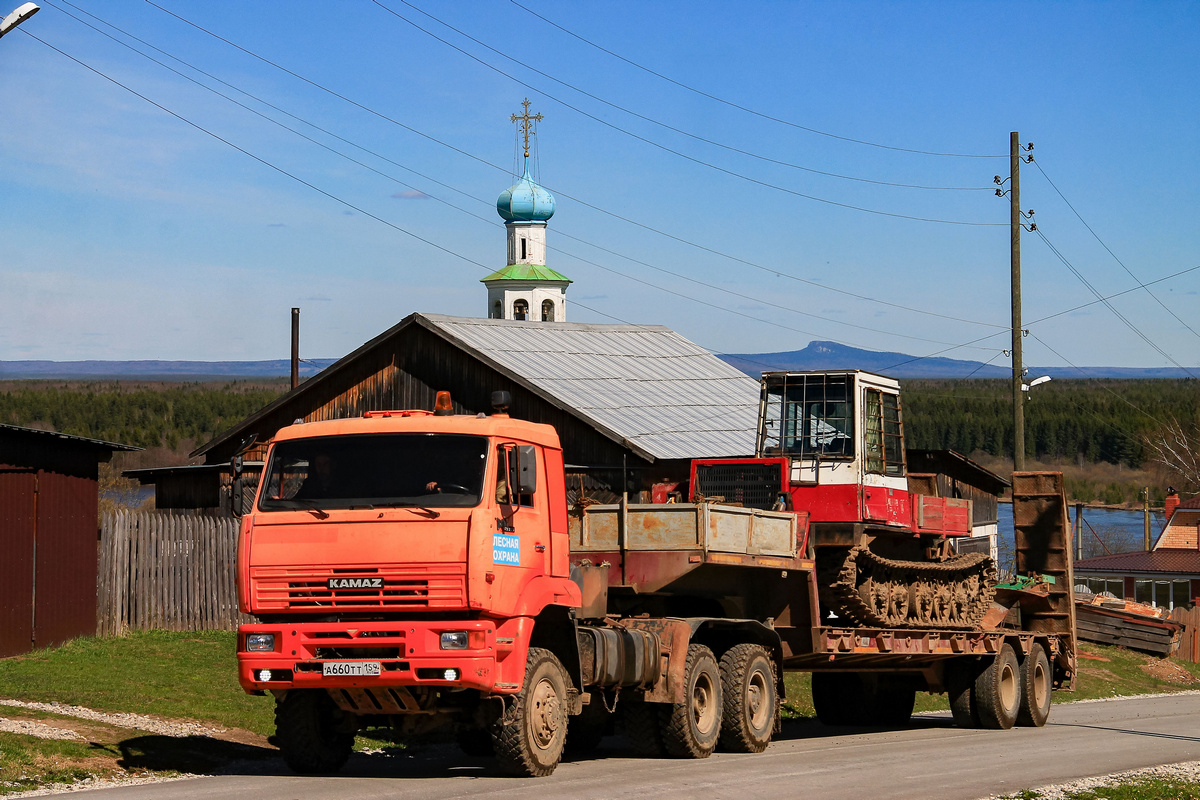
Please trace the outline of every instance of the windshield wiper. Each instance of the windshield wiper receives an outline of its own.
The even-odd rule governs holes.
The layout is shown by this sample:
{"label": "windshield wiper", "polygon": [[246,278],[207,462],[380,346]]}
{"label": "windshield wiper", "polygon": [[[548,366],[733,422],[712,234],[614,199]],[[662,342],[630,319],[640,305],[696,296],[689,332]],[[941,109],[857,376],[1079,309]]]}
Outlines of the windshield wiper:
{"label": "windshield wiper", "polygon": [[302,505],[305,509],[310,511],[319,519],[325,519],[330,516],[328,512],[318,506],[315,501],[302,498],[291,498],[290,502],[296,503]]}
{"label": "windshield wiper", "polygon": [[378,503],[374,504],[375,507],[382,508],[396,508],[415,509],[423,512],[428,515],[431,519],[440,517],[440,512],[421,505],[416,503],[405,501],[393,501],[395,502]]}

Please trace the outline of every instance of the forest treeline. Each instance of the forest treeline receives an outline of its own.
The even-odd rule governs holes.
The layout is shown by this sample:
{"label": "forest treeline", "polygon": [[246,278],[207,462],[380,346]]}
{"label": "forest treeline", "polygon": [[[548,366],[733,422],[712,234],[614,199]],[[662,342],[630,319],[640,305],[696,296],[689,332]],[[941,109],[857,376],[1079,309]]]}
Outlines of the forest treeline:
{"label": "forest treeline", "polygon": [[[188,384],[154,384],[109,382],[52,384],[8,382],[0,390],[0,423],[49,428],[60,432],[145,447],[179,448],[181,442],[203,443],[279,397],[288,388],[285,381]],[[1045,463],[1060,460],[1078,464],[1106,462],[1139,469],[1148,457],[1143,437],[1159,429],[1168,419],[1195,420],[1200,413],[1200,380],[1057,380],[1034,387],[1026,406],[1026,454]],[[1012,457],[1013,429],[1010,383],[1003,380],[910,380],[902,383],[907,446],[922,449],[953,449],[966,454],[980,452],[999,457]]]}
{"label": "forest treeline", "polygon": [[[1158,380],[1056,380],[1032,388],[1025,405],[1025,447],[1027,456],[1047,463],[1062,460],[1079,464],[1104,462],[1135,468],[1143,467],[1149,456],[1144,438],[1161,430],[1171,420],[1195,420],[1200,413],[1200,381],[1192,379]],[[1008,380],[910,380],[903,383],[904,418],[908,447],[923,449],[951,449],[967,454],[981,451],[994,456],[1012,457],[1014,441],[1011,384]]]}
{"label": "forest treeline", "polygon": [[260,383],[234,382],[223,384],[127,384],[114,382],[47,385],[33,384],[25,386],[12,381],[0,394],[0,422],[29,427],[40,427],[64,433],[146,448],[161,447],[176,451],[182,442],[203,443],[269,403],[282,394],[286,387]]}

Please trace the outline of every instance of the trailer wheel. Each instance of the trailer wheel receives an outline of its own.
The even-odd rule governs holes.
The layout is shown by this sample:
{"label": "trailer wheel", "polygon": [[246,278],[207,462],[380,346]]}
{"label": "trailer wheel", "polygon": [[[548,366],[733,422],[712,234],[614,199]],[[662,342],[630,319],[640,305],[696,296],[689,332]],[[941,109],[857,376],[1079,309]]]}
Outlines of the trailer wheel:
{"label": "trailer wheel", "polygon": [[662,757],[665,753],[662,736],[662,715],[665,707],[660,704],[648,703],[642,700],[627,700],[622,703],[620,712],[623,732],[630,742],[633,750],[640,757]]}
{"label": "trailer wheel", "polygon": [[916,684],[912,678],[901,675],[882,674],[877,676],[873,692],[863,694],[870,704],[866,709],[867,724],[891,727],[907,726],[914,710],[916,693]]}
{"label": "trailer wheel", "polygon": [[352,719],[333,702],[324,690],[292,690],[276,703],[275,716],[277,742],[284,760],[294,772],[302,774],[336,773],[349,758],[355,738]]}
{"label": "trailer wheel", "polygon": [[767,650],[761,646],[750,644],[739,644],[723,654],[720,663],[723,699],[723,718],[720,737],[720,742],[724,749],[734,752],[755,753],[765,751],[773,734],[778,703],[774,665]]}
{"label": "trailer wheel", "polygon": [[1017,720],[1018,725],[1033,727],[1043,727],[1046,723],[1050,712],[1052,684],[1052,675],[1048,658],[1045,649],[1039,644],[1034,644],[1031,650],[1023,659],[1020,670],[1021,684],[1021,700]]}
{"label": "trailer wheel", "polygon": [[1009,729],[1015,725],[1022,701],[1020,666],[1012,647],[1005,642],[1001,647],[994,660],[976,678],[974,686],[975,703],[981,727],[996,729]]}
{"label": "trailer wheel", "polygon": [[975,659],[958,659],[947,664],[946,669],[945,680],[953,721],[960,728],[977,728],[981,726],[975,696],[975,681],[979,671]]}
{"label": "trailer wheel", "polygon": [[685,670],[684,702],[667,706],[663,717],[662,736],[664,748],[670,756],[685,758],[707,758],[715,749],[721,732],[723,703],[720,671],[714,655],[708,646],[693,644],[689,646]]}
{"label": "trailer wheel", "polygon": [[860,679],[857,673],[830,672],[814,672],[811,677],[811,689],[813,704],[818,720],[823,724],[829,726],[842,726],[862,723],[859,702],[862,688]]}
{"label": "trailer wheel", "polygon": [[551,774],[561,759],[567,732],[567,677],[562,664],[551,651],[540,648],[530,648],[523,687],[509,711],[492,725],[492,739],[496,757],[502,770],[510,774],[526,777],[543,777]]}

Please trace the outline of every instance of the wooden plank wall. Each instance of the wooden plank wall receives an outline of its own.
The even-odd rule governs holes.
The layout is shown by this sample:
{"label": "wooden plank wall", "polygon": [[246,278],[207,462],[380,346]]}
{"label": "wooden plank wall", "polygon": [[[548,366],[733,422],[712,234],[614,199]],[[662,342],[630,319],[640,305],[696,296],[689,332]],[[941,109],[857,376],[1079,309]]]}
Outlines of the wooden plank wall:
{"label": "wooden plank wall", "polygon": [[130,630],[232,630],[251,618],[238,612],[235,573],[238,521],[234,518],[148,512],[118,511],[105,514],[102,519],[97,592],[97,635],[120,635]]}
{"label": "wooden plank wall", "polygon": [[1179,649],[1175,657],[1195,663],[1200,663],[1200,624],[1200,606],[1188,609],[1176,608],[1171,613],[1170,618],[1185,625],[1181,638]]}

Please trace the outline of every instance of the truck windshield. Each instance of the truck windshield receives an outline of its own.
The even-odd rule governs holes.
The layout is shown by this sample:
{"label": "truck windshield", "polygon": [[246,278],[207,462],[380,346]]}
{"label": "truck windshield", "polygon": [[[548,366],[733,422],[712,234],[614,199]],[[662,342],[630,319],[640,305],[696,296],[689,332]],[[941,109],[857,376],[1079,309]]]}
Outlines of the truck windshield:
{"label": "truck windshield", "polygon": [[800,458],[849,458],[854,456],[854,425],[853,380],[851,375],[777,375],[768,380],[760,435],[764,455],[788,455]]}
{"label": "truck windshield", "polygon": [[274,445],[258,507],[265,512],[306,508],[329,509],[399,506],[438,507],[474,507],[480,503],[489,441],[484,437],[448,434],[409,434],[405,433],[318,437],[284,441]]}

